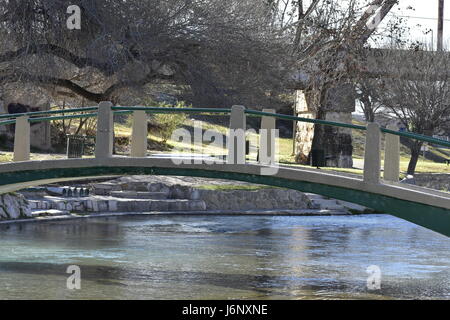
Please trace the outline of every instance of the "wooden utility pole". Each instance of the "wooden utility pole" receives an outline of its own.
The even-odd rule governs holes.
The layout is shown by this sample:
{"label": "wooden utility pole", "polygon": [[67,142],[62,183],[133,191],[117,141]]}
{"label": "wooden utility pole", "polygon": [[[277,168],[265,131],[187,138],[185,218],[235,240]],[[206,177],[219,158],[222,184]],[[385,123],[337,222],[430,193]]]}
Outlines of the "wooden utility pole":
{"label": "wooden utility pole", "polygon": [[437,49],[439,51],[443,51],[443,33],[444,13],[444,0],[439,0],[439,5],[438,22]]}

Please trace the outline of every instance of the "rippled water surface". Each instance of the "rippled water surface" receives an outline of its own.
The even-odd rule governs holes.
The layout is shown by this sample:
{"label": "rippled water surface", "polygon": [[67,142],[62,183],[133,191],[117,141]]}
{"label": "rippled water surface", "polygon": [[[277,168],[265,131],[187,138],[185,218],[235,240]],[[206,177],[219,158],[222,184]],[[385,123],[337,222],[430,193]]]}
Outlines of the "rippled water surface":
{"label": "rippled water surface", "polygon": [[[401,298],[424,299],[450,299],[450,239],[412,224],[387,215],[364,215],[359,216],[305,217],[233,216],[148,216],[93,219],[78,221],[4,226],[0,227],[0,299],[223,299],[382,299]],[[69,265],[78,265],[81,269],[81,290],[67,290],[66,285],[67,277],[66,270]],[[381,268],[381,290],[367,289],[367,268],[370,264]]]}

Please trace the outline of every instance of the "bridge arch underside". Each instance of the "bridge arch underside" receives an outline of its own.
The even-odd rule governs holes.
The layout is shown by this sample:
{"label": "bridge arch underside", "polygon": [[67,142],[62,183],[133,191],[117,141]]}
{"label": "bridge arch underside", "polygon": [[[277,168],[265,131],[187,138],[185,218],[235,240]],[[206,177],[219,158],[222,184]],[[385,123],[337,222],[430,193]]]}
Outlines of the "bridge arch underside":
{"label": "bridge arch underside", "polygon": [[[387,213],[450,237],[450,196],[439,192],[434,192],[427,198],[425,192],[393,185],[367,186],[359,179],[320,172],[315,170],[297,170],[281,168],[277,175],[263,175],[257,174],[262,167],[258,165],[230,165],[222,164],[209,166],[205,165],[174,165],[166,166],[148,162],[144,164],[140,158],[140,164],[132,163],[135,161],[105,161],[71,160],[81,162],[90,162],[80,166],[71,166],[66,163],[58,168],[58,163],[64,160],[40,161],[39,168],[26,168],[33,162],[28,162],[0,165],[0,194],[19,190],[31,186],[37,186],[56,182],[77,180],[109,176],[150,175],[186,176],[239,181],[290,189],[317,194],[332,198],[354,203],[374,209],[380,212]],[[243,172],[242,167],[253,167],[247,172]],[[299,173],[300,179],[288,170]],[[42,168],[45,162],[49,162],[47,168]],[[397,195],[403,193],[407,195],[402,198]],[[387,189],[382,192],[380,187]],[[13,170],[8,170],[7,166],[16,168],[8,168]],[[330,181],[329,185],[323,181]]]}

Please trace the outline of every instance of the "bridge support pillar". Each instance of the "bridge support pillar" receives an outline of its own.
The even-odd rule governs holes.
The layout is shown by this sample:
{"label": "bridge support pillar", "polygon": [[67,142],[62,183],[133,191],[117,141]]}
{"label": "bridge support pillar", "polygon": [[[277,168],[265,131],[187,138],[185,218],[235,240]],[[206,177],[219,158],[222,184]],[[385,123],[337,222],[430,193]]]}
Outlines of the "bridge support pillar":
{"label": "bridge support pillar", "polygon": [[147,149],[147,137],[148,133],[147,126],[147,115],[145,111],[138,110],[133,112],[133,126],[132,131],[131,154],[132,157],[145,157]]}
{"label": "bridge support pillar", "polygon": [[381,135],[380,126],[376,123],[369,123],[367,127],[365,147],[364,164],[364,182],[374,184],[380,183],[381,159]]}
{"label": "bridge support pillar", "polygon": [[[275,163],[276,149],[276,119],[273,117],[263,116],[261,122],[261,128],[259,146],[260,146],[259,153],[259,163],[263,165],[270,165]],[[276,113],[276,110],[272,109],[264,109],[263,112],[272,113]]]}
{"label": "bridge support pillar", "polygon": [[[399,181],[400,169],[400,137],[395,135],[390,134],[386,134],[385,141],[385,149],[384,172],[384,180],[388,181],[397,182]],[[394,124],[390,124],[387,128],[390,130],[396,131],[398,130],[398,126]]]}
{"label": "bridge support pillar", "polygon": [[16,119],[15,129],[14,144],[14,162],[23,161],[30,161],[30,125],[28,116],[23,116]]}
{"label": "bridge support pillar", "polygon": [[228,153],[227,164],[245,164],[246,148],[245,134],[246,128],[246,120],[245,107],[234,105],[232,109],[230,117],[230,127],[228,141],[227,140],[228,148]]}
{"label": "bridge support pillar", "polygon": [[112,102],[101,102],[98,109],[97,132],[96,139],[95,158],[107,158],[112,157],[113,147],[113,136],[114,126],[113,119]]}

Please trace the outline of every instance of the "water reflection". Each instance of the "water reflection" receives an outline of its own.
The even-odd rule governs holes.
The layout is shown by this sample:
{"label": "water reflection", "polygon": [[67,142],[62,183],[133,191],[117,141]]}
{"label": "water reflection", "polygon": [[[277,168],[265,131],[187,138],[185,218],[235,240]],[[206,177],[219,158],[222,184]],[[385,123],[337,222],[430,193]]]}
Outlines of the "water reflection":
{"label": "water reflection", "polygon": [[[29,224],[0,227],[0,239],[2,246],[0,253],[0,298],[47,299],[71,298],[78,299],[94,298],[99,299],[158,299],[295,298],[450,298],[449,281],[450,241],[445,237],[390,216],[373,215],[352,217],[218,217],[214,216],[192,217],[126,217],[88,220],[80,222],[57,222],[46,224]],[[67,265],[80,265],[82,272],[82,291],[70,291],[65,289]],[[380,266],[382,273],[382,290],[370,291],[366,288],[366,268],[373,264]]]}

